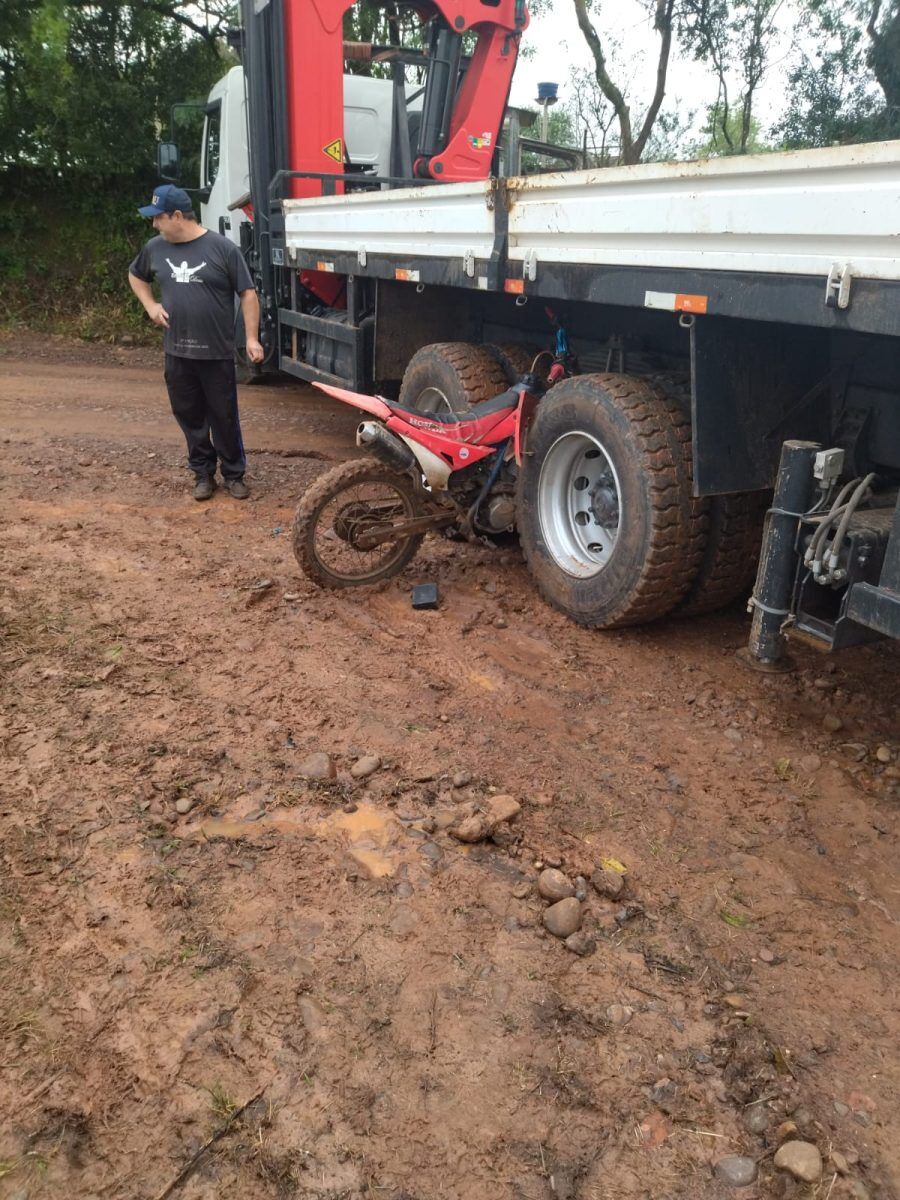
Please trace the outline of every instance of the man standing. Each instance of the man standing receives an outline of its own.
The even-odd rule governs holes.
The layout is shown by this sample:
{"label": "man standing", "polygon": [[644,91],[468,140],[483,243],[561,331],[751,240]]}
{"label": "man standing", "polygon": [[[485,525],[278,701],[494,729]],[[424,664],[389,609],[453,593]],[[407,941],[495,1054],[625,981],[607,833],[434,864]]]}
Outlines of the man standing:
{"label": "man standing", "polygon": [[[220,465],[225,488],[233,498],[245,499],[249,494],[244,478],[246,463],[239,422],[234,355],[234,295],[239,295],[246,337],[246,352],[251,362],[262,362],[264,351],[259,341],[259,302],[249,270],[237,246],[227,238],[200,225],[193,212],[191,199],[183,189],[169,184],[157,186],[150,204],[137,211],[150,219],[159,236],[152,238],[129,266],[129,285],[154,323],[165,329],[165,377],[172,411],[187,440],[189,468],[195,473],[194,500],[207,500],[214,494],[217,460]],[[160,284],[161,302],[156,301],[151,285],[154,276]]]}

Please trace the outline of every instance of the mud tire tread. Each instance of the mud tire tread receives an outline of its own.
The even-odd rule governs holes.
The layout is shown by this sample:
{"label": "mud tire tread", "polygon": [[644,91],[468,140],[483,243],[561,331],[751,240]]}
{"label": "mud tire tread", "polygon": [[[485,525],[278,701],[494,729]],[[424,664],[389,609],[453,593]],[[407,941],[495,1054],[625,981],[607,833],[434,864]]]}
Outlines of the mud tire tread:
{"label": "mud tire tread", "polygon": [[549,396],[555,401],[568,396],[595,404],[596,388],[603,388],[613,405],[626,420],[637,470],[646,482],[646,494],[649,502],[646,550],[639,572],[620,600],[597,616],[570,608],[560,596],[557,585],[559,568],[543,555],[530,531],[531,514],[524,500],[524,488],[521,494],[520,532],[526,560],[544,599],[583,625],[608,629],[616,629],[649,622],[667,614],[685,593],[696,570],[698,531],[692,526],[684,463],[684,422],[674,423],[670,406],[650,383],[633,376],[606,373],[574,377],[556,386]]}
{"label": "mud tire tread", "polygon": [[706,550],[697,576],[691,588],[673,615],[684,617],[704,615],[725,607],[750,591],[757,571],[767,494],[747,492],[710,497],[709,532]]}
{"label": "mud tire tread", "polygon": [[416,400],[430,381],[443,379],[448,402],[453,412],[464,412],[476,404],[493,398],[507,390],[509,383],[501,365],[486,347],[470,343],[450,342],[431,344],[421,348],[412,357],[404,374],[398,401],[406,407],[417,408]]}
{"label": "mud tire tread", "polygon": [[[517,383],[522,376],[530,371],[533,361],[541,350],[519,343],[485,343],[484,347],[495,359],[499,364],[509,385]],[[542,374],[546,378],[546,369]]]}
{"label": "mud tire tread", "polygon": [[340,590],[347,587],[372,585],[399,574],[415,556],[425,534],[416,534],[407,538],[402,554],[384,570],[360,582],[338,579],[323,570],[313,550],[315,529],[322,508],[332,498],[346,488],[365,481],[385,480],[407,493],[410,499],[420,508],[413,483],[407,476],[392,471],[374,456],[346,461],[319,476],[303,495],[295,514],[292,527],[292,549],[299,565],[306,576],[321,587]]}
{"label": "mud tire tread", "polygon": [[[702,521],[704,527],[703,540],[695,577],[685,596],[673,611],[672,616],[685,617],[704,615],[727,606],[751,589],[756,572],[767,493],[742,492],[708,497],[692,497],[693,519],[698,529]],[[690,408],[690,383],[687,377],[674,372],[658,372],[648,377],[648,381],[677,408],[681,410],[687,423],[686,465],[692,485],[693,479],[693,460],[690,422],[687,414]]]}

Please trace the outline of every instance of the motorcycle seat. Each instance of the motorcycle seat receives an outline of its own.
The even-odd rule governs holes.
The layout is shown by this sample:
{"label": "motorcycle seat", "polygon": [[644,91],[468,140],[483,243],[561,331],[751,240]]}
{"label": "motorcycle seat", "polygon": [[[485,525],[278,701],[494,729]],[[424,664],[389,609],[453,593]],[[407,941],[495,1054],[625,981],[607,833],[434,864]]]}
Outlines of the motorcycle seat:
{"label": "motorcycle seat", "polygon": [[515,409],[519,401],[519,393],[512,388],[496,397],[481,402],[462,412],[423,412],[417,409],[405,407],[396,402],[386,401],[392,411],[407,418],[415,418],[448,426],[456,426],[466,423],[482,421],[486,417],[503,415]]}

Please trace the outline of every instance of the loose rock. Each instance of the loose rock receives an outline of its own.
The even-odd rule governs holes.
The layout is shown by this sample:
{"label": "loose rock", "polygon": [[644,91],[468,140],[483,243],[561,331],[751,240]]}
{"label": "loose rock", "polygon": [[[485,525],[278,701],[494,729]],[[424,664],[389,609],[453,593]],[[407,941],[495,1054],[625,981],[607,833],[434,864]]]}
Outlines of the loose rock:
{"label": "loose rock", "polygon": [[381,765],[381,757],[372,755],[359,758],[350,769],[350,773],[353,778],[359,780],[364,779],[375,773]]}
{"label": "loose rock", "polygon": [[466,771],[457,771],[452,778],[452,786],[457,789],[458,789],[468,786],[472,780],[472,776],[470,772]]}
{"label": "loose rock", "polygon": [[772,964],[775,960],[775,956],[774,952],[767,948],[764,948],[759,951],[757,956],[759,960],[767,964]]}
{"label": "loose rock", "polygon": [[513,897],[520,900],[527,898],[531,891],[531,885],[526,882],[524,882],[517,885],[513,890]]}
{"label": "loose rock", "polygon": [[820,1152],[816,1146],[810,1143],[801,1141],[790,1141],[783,1144],[775,1154],[774,1163],[776,1168],[787,1172],[803,1182],[816,1183],[822,1175],[823,1166]]}
{"label": "loose rock", "polygon": [[818,755],[812,754],[802,756],[799,760],[799,766],[805,773],[812,774],[819,770],[821,766],[821,759]]}
{"label": "loose rock", "polygon": [[824,729],[829,732],[836,732],[842,729],[844,724],[843,720],[835,714],[828,713],[823,718],[822,724]]}
{"label": "loose rock", "polygon": [[837,1151],[832,1151],[830,1155],[830,1160],[835,1169],[839,1174],[844,1176],[848,1174],[850,1170],[850,1165],[846,1157],[841,1153]]}
{"label": "loose rock", "polygon": [[743,1121],[744,1127],[750,1132],[757,1135],[761,1135],[767,1130],[769,1123],[769,1114],[764,1104],[759,1103],[752,1104],[744,1111]]}
{"label": "loose rock", "polygon": [[324,752],[317,752],[307,757],[301,764],[298,771],[301,777],[310,781],[330,781],[335,779],[337,774],[335,765],[330,755]]}
{"label": "loose rock", "polygon": [[881,745],[876,749],[875,756],[877,761],[884,764],[889,764],[892,760],[892,754],[889,748],[885,745]]}
{"label": "loose rock", "polygon": [[469,844],[475,843],[485,839],[489,831],[486,822],[478,815],[463,818],[459,823],[451,827],[448,831],[450,835],[457,840]]}
{"label": "loose rock", "polygon": [[538,891],[542,897],[553,902],[559,901],[575,895],[575,888],[569,879],[559,870],[552,868],[548,868],[542,871],[538,879]]}
{"label": "loose rock", "polygon": [[610,899],[616,899],[622,894],[625,884],[623,876],[614,870],[600,868],[591,875],[591,883],[598,893]]}
{"label": "loose rock", "polygon": [[628,1024],[634,1015],[634,1010],[632,1007],[623,1005],[618,1003],[613,1003],[606,1010],[606,1015],[611,1024],[615,1026],[622,1027]]}
{"label": "loose rock", "polygon": [[719,1160],[714,1167],[714,1174],[719,1181],[731,1187],[742,1187],[747,1186],[754,1182],[757,1176],[757,1164],[753,1159],[746,1156],[736,1155],[729,1155]]}
{"label": "loose rock", "polygon": [[567,949],[580,956],[586,956],[590,954],[594,951],[596,944],[593,938],[587,933],[583,931],[579,931],[566,938],[564,943]]}
{"label": "loose rock", "polygon": [[192,797],[182,796],[175,802],[175,809],[178,814],[184,815],[190,812],[194,806],[195,801]]}
{"label": "loose rock", "polygon": [[575,885],[575,897],[582,903],[586,901],[588,895],[587,882],[583,875],[576,876]]}
{"label": "loose rock", "polygon": [[544,925],[550,933],[563,940],[579,930],[582,918],[581,905],[573,896],[561,900],[547,908],[542,916]]}
{"label": "loose rock", "polygon": [[521,804],[511,795],[502,794],[488,798],[484,805],[486,818],[490,827],[493,828],[499,824],[513,820],[521,812]]}
{"label": "loose rock", "polygon": [[670,1114],[672,1113],[677,1095],[677,1085],[672,1079],[665,1077],[656,1082],[650,1092],[650,1099],[664,1112]]}
{"label": "loose rock", "polygon": [[425,764],[412,772],[411,777],[414,782],[428,782],[436,778],[440,773],[440,768],[434,764]]}

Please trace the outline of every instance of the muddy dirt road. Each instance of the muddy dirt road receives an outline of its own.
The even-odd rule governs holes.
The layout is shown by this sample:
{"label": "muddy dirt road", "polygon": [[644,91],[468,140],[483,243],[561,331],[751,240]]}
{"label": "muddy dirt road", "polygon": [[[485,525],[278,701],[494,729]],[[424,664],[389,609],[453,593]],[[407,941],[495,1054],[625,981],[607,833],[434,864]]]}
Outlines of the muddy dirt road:
{"label": "muddy dirt road", "polygon": [[[242,399],[253,499],[194,504],[154,353],[0,340],[0,668],[3,706],[0,775],[0,1195],[25,1200],[49,1197],[208,1200],[554,1200],[896,1197],[900,1185],[898,887],[900,655],[884,644],[830,660],[801,649],[796,673],[772,678],[745,673],[733,656],[747,634],[742,612],[607,636],[577,629],[536,600],[518,555],[429,540],[407,576],[374,592],[324,596],[297,575],[288,530],[295,501],[315,474],[352,452],[353,418],[294,386],[246,391]],[[578,954],[546,931],[536,881],[544,866],[589,879],[606,861],[611,898],[588,883]],[[505,794],[522,807],[485,842],[462,844],[446,826]],[[412,582],[439,580],[442,609],[415,613],[408,602]],[[331,756],[336,777],[309,781],[319,755]]]}

